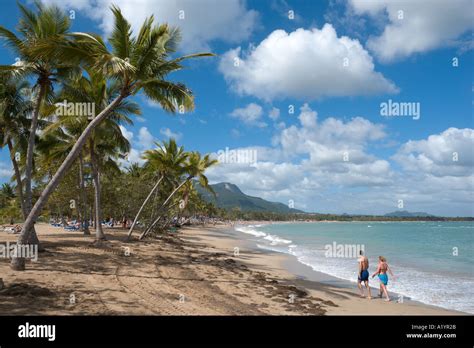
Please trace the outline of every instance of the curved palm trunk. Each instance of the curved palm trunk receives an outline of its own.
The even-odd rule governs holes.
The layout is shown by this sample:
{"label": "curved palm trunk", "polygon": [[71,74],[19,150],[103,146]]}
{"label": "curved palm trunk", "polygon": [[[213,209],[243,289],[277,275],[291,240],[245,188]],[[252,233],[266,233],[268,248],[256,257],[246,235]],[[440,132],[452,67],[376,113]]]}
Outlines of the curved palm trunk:
{"label": "curved palm trunk", "polygon": [[[85,129],[61,165],[47,185],[31,210],[26,219],[21,232],[18,238],[17,244],[27,244],[31,234],[31,230],[40,214],[43,207],[46,204],[49,197],[58,185],[61,180],[67,172],[79,154],[92,132],[110,113],[128,94],[122,93],[111,102],[102,112],[93,119]],[[11,268],[15,270],[25,270],[25,258],[12,258],[11,264]]]}
{"label": "curved palm trunk", "polygon": [[164,177],[163,174],[154,186],[144,201],[137,214],[135,217],[133,222],[131,226],[128,234],[127,239],[128,240],[130,239],[133,232],[133,230],[137,222],[140,215],[146,204],[149,200],[154,192],[158,187]]}
{"label": "curved palm trunk", "polygon": [[[192,179],[192,177],[189,177],[181,183],[168,197],[160,207],[158,211],[158,213],[162,210],[171,199],[182,186]],[[142,240],[149,232],[152,228],[154,228],[161,218],[161,215],[140,235],[139,239]]]}
{"label": "curved palm trunk", "polygon": [[98,241],[106,239],[102,226],[101,201],[101,197],[100,178],[97,158],[95,153],[94,148],[93,140],[90,140],[90,153],[92,169],[92,175],[94,186],[94,199],[95,211],[96,229],[95,227],[96,233],[96,240]]}
{"label": "curved palm trunk", "polygon": [[[163,231],[164,230],[170,225],[174,218],[174,217],[172,214],[171,216],[165,223],[162,227]],[[172,208],[177,204],[175,203],[174,205],[170,206],[170,208]],[[179,220],[179,213],[177,216],[178,222]]]}
{"label": "curved palm trunk", "polygon": [[79,180],[81,195],[81,201],[82,221],[81,226],[84,235],[90,235],[89,224],[88,225],[87,212],[87,197],[85,189],[84,180],[83,157],[82,152],[81,150],[79,157],[79,176],[80,176]]}

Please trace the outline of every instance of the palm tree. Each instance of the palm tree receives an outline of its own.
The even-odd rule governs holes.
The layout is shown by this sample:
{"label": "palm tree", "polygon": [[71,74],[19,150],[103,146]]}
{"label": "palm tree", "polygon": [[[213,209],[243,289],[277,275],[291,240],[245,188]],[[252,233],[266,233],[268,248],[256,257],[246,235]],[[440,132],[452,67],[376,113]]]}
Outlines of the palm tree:
{"label": "palm tree", "polygon": [[28,121],[26,115],[28,111],[31,111],[29,102],[26,97],[30,85],[25,81],[17,80],[6,74],[0,76],[0,83],[2,87],[0,91],[0,146],[8,146],[11,161],[13,166],[16,183],[17,194],[19,199],[22,212],[25,219],[27,214],[25,209],[25,205],[23,191],[23,185],[14,143],[21,145],[22,141],[26,132],[24,132],[28,125]]}
{"label": "palm tree", "polygon": [[[153,26],[153,15],[145,21],[136,37],[132,37],[131,25],[122,15],[118,8],[112,7],[115,20],[114,29],[109,40],[112,48],[110,52],[100,37],[81,33],[70,35],[75,38],[74,42],[59,41],[59,46],[47,41],[42,42],[42,47],[36,47],[33,52],[40,57],[44,55],[59,56],[66,61],[75,57],[81,57],[87,65],[120,83],[120,92],[110,104],[99,113],[87,126],[56,173],[43,191],[26,219],[18,240],[18,244],[24,244],[28,239],[30,231],[48,198],[76,159],[95,128],[105,119],[128,97],[143,91],[145,96],[158,103],[168,112],[174,113],[179,109],[185,111],[194,109],[194,101],[191,91],[183,84],[166,80],[167,75],[182,68],[181,62],[189,58],[212,55],[208,53],[190,55],[178,58],[170,59],[169,55],[175,51],[180,37],[178,29],[172,29],[167,25]],[[11,265],[14,270],[25,270],[25,260],[20,258],[13,258]]]}
{"label": "palm tree", "polygon": [[149,150],[145,151],[143,158],[147,160],[145,166],[145,170],[149,171],[155,174],[158,179],[139,209],[129,230],[128,239],[130,239],[134,228],[142,211],[153,194],[158,188],[161,182],[165,178],[169,178],[176,175],[182,168],[187,157],[187,154],[184,150],[183,146],[178,147],[174,139],[170,139],[167,143],[165,140],[162,144],[156,142],[157,148],[153,150]]}
{"label": "palm tree", "polygon": [[[36,4],[36,13],[22,4],[18,3],[22,15],[18,27],[19,36],[0,25],[0,35],[13,50],[19,59],[15,64],[8,66],[0,66],[0,70],[9,72],[15,76],[28,76],[33,75],[37,78],[34,88],[36,95],[31,119],[26,159],[24,186],[25,190],[25,209],[28,214],[32,207],[32,186],[31,188],[34,150],[40,110],[45,99],[50,99],[53,92],[53,82],[57,80],[68,76],[75,71],[76,64],[72,62],[74,60],[63,61],[53,53],[46,56],[38,57],[33,54],[34,50],[41,46],[46,40],[52,46],[60,45],[65,40],[70,28],[70,21],[68,16],[56,6],[44,6],[38,0]],[[27,227],[31,229],[33,225]]]}
{"label": "palm tree", "polygon": [[[85,126],[80,118],[68,118],[68,121],[74,120],[80,122],[55,122],[49,125],[45,130],[37,147],[40,156],[38,160],[40,169],[44,166],[48,173],[37,173],[50,175],[50,163],[56,163],[63,160],[72,147]],[[85,222],[87,219],[87,207],[86,190],[84,182],[84,177],[85,173],[84,166],[84,155],[82,151],[79,156],[78,167],[79,195],[80,209],[78,210],[81,229],[85,235],[91,235],[88,226]]]}
{"label": "palm tree", "polygon": [[[100,189],[100,166],[104,163],[112,166],[111,158],[129,151],[130,145],[121,132],[118,124],[133,124],[129,116],[141,114],[138,104],[124,100],[120,105],[113,110],[108,118],[95,129],[87,144],[87,151],[90,157],[92,177],[94,185],[94,201],[95,215],[96,239],[101,240],[105,239],[101,223],[102,219]],[[103,75],[89,72],[90,79],[83,75],[64,84],[58,99],[92,104],[99,113],[120,91],[116,83],[108,84]],[[64,160],[66,156],[89,123],[88,118],[83,115],[70,115],[59,118],[45,130],[45,134],[52,134],[56,138],[64,140],[56,145],[56,151],[51,152],[55,160]],[[85,220],[86,210],[84,179],[84,151],[80,152],[79,159],[79,171],[83,220]]]}
{"label": "palm tree", "polygon": [[[199,152],[192,152],[188,154],[187,162],[185,165],[186,178],[177,186],[162,204],[159,210],[160,211],[165,208],[168,203],[175,194],[185,185],[190,181],[195,178],[197,179],[202,187],[209,190],[213,192],[211,187],[209,185],[207,177],[204,174],[207,169],[212,166],[218,163],[217,159],[212,159],[208,153],[203,158]],[[160,220],[162,216],[160,216],[141,234],[140,239],[143,239]]]}
{"label": "palm tree", "polygon": [[115,161],[130,150],[130,144],[127,139],[123,136],[118,124],[108,118],[105,122],[95,129],[94,134],[89,140],[89,145],[93,183],[94,181],[95,203],[96,243],[106,239],[105,235],[102,228],[101,193],[100,177],[102,169],[106,167],[119,173],[120,169]]}
{"label": "palm tree", "polygon": [[[26,115],[31,112],[33,106],[29,96],[31,92],[28,82],[16,78],[10,74],[4,73],[0,75],[0,83],[2,87],[0,90],[0,147],[7,145],[14,172],[14,176],[16,183],[16,188],[22,214],[25,220],[27,216],[27,209],[23,191],[23,185],[20,164],[17,158],[17,153],[21,154],[26,152],[28,137],[28,130],[30,122]],[[30,238],[30,243],[38,246],[38,251],[44,251],[44,247],[40,244],[36,232],[32,227]]]}
{"label": "palm tree", "polygon": [[1,187],[0,188],[0,194],[4,196],[5,197],[10,199],[15,197],[15,194],[14,189],[11,185],[7,183],[3,183]]}

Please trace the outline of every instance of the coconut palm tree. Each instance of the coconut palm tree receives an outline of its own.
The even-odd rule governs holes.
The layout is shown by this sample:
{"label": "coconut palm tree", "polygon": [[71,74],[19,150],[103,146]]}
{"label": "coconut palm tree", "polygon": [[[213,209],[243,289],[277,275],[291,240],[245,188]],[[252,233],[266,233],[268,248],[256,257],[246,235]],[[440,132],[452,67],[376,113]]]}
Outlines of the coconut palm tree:
{"label": "coconut palm tree", "polygon": [[[19,3],[18,4],[22,16],[18,25],[18,35],[0,25],[0,38],[4,39],[18,57],[15,64],[7,66],[0,66],[0,70],[9,72],[13,75],[22,77],[35,76],[37,81],[34,86],[35,100],[31,119],[26,159],[24,184],[25,190],[25,209],[28,214],[32,207],[32,189],[31,185],[32,179],[34,149],[40,111],[44,101],[51,98],[53,93],[53,85],[55,81],[69,76],[73,73],[77,73],[76,65],[73,58],[66,61],[60,59],[52,50],[49,55],[35,56],[32,52],[44,42],[48,42],[53,47],[59,45],[66,40],[70,27],[70,21],[68,16],[56,6],[44,6],[38,0],[36,4],[36,12]],[[30,225],[29,230],[34,226]]]}
{"label": "coconut palm tree", "polygon": [[15,197],[15,191],[13,187],[9,184],[4,182],[0,188],[0,194],[10,199]]}
{"label": "coconut palm tree", "polygon": [[0,76],[0,83],[2,87],[0,90],[0,147],[7,145],[12,163],[16,182],[16,188],[22,211],[25,219],[27,214],[26,214],[23,190],[23,186],[16,148],[15,144],[24,144],[25,134],[25,130],[28,126],[27,114],[31,109],[31,104],[26,97],[29,89],[29,85],[27,81],[14,79],[5,73]]}
{"label": "coconut palm tree", "polygon": [[[112,50],[110,51],[99,36],[78,33],[72,35],[74,42],[59,41],[59,46],[48,41],[43,41],[41,47],[35,47],[34,52],[40,57],[44,55],[59,56],[66,61],[75,57],[81,57],[85,64],[118,82],[120,86],[120,92],[110,104],[105,108],[90,122],[81,135],[58,170],[43,191],[26,219],[18,240],[18,244],[24,244],[28,239],[30,231],[48,198],[76,159],[96,127],[130,96],[141,92],[147,97],[161,105],[165,111],[174,113],[178,110],[186,111],[194,109],[194,99],[191,92],[184,84],[168,81],[167,76],[172,72],[182,69],[181,63],[184,59],[212,55],[208,53],[197,54],[171,59],[170,55],[175,51],[180,38],[179,30],[171,28],[167,25],[153,26],[153,15],[145,21],[136,37],[132,37],[131,26],[118,8],[112,7],[115,22],[113,31],[109,39]],[[12,269],[21,270],[25,269],[25,260],[21,258],[13,258],[11,264]]]}
{"label": "coconut palm tree", "polygon": [[[105,239],[101,223],[102,219],[100,200],[100,166],[104,163],[113,165],[105,160],[122,155],[130,150],[130,145],[123,135],[118,125],[123,124],[133,125],[130,115],[139,115],[141,111],[137,103],[125,101],[112,111],[109,117],[95,129],[88,141],[86,151],[90,157],[92,178],[94,185],[94,197],[96,236],[97,241]],[[100,112],[120,92],[118,84],[114,83],[109,84],[103,75],[89,72],[89,78],[82,76],[63,84],[62,90],[58,97],[60,101],[87,103],[94,106],[96,112]],[[56,149],[50,152],[51,159],[58,160],[64,160],[90,121],[85,115],[67,115],[62,117],[57,116],[55,122],[45,130],[45,134],[64,140],[56,145]],[[85,221],[86,209],[84,179],[84,155],[85,151],[81,151],[79,158],[79,175],[83,216]],[[57,107],[62,107],[60,102]]]}
{"label": "coconut palm tree", "polygon": [[[0,77],[0,147],[7,146],[14,171],[14,178],[16,182],[16,188],[22,214],[25,220],[27,216],[27,209],[23,189],[22,175],[19,161],[26,151],[28,139],[28,130],[30,122],[27,116],[33,109],[33,104],[29,98],[31,93],[28,82],[16,78],[10,74],[2,73]],[[38,245],[38,251],[45,251],[38,239],[34,227],[31,232],[30,243]],[[16,157],[19,153],[20,158]]]}
{"label": "coconut palm tree", "polygon": [[141,213],[152,196],[153,194],[158,188],[163,179],[169,179],[180,172],[187,158],[187,154],[184,150],[183,146],[178,147],[174,139],[170,139],[168,142],[164,141],[163,143],[155,143],[157,147],[156,149],[145,151],[143,158],[147,161],[145,165],[145,170],[153,173],[158,179],[139,209],[129,230],[128,239],[130,239],[136,224]]}
{"label": "coconut palm tree", "polygon": [[[184,169],[186,173],[186,177],[172,192],[162,204],[159,211],[162,211],[177,192],[185,185],[190,181],[194,179],[197,179],[202,187],[209,190],[213,192],[212,188],[209,185],[207,177],[204,174],[207,169],[212,166],[218,163],[217,159],[212,159],[208,153],[203,158],[199,152],[192,152],[188,154],[186,163]],[[162,216],[160,216],[140,235],[140,239],[143,239],[156,225],[160,220]]]}
{"label": "coconut palm tree", "polygon": [[95,200],[96,242],[107,239],[106,238],[102,228],[102,224],[103,218],[101,208],[101,192],[100,177],[102,170],[107,167],[118,173],[120,170],[116,162],[121,157],[130,150],[130,143],[123,135],[118,125],[108,118],[105,122],[95,129],[94,134],[89,140],[89,146],[93,181],[94,183]]}

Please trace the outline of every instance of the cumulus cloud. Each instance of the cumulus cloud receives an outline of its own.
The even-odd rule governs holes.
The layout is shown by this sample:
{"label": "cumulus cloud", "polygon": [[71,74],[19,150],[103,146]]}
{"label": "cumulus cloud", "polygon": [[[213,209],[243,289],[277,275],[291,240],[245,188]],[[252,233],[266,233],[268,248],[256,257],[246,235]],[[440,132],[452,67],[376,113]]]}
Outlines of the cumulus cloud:
{"label": "cumulus cloud", "polygon": [[12,169],[10,164],[5,164],[7,163],[0,162],[0,178],[2,178],[9,179],[13,174],[13,169]]}
{"label": "cumulus cloud", "polygon": [[[389,141],[384,125],[373,123],[360,116],[344,121],[330,117],[323,119],[307,103],[299,108],[298,123],[276,130],[272,147],[247,147],[242,149],[257,151],[258,161],[252,165],[245,163],[224,163],[210,169],[206,173],[212,182],[228,181],[237,184],[245,193],[270,200],[285,203],[292,199],[298,209],[327,213],[384,214],[398,209],[399,200],[403,200],[405,209],[412,211],[424,211],[436,215],[470,216],[474,215],[474,200],[471,193],[474,188],[474,174],[472,170],[474,163],[474,130],[450,128],[438,134],[434,134],[425,139],[412,140],[400,145],[394,156],[388,159],[380,158],[369,151],[374,145]],[[399,166],[393,166],[391,162],[396,162]]]}
{"label": "cumulus cloud", "polygon": [[273,120],[274,121],[275,121],[279,118],[280,114],[280,109],[279,109],[275,107],[274,107],[270,110],[269,114],[269,118]]}
{"label": "cumulus cloud", "polygon": [[379,187],[387,187],[393,184],[394,176],[389,162],[375,157],[367,152],[367,148],[370,143],[384,139],[386,135],[383,127],[360,117],[344,122],[331,118],[319,122],[317,112],[305,103],[300,109],[298,124],[287,127],[283,126],[274,137],[274,147],[251,147],[245,148],[257,151],[258,157],[257,163],[250,165],[243,163],[224,164],[211,168],[207,174],[212,181],[229,181],[235,183],[247,193],[275,201],[286,202],[293,199],[296,208],[322,211],[323,202],[327,203],[327,191],[341,190],[345,196],[344,190],[372,187],[375,191]]}
{"label": "cumulus cloud", "polygon": [[307,30],[301,28],[289,33],[282,30],[275,30],[256,47],[251,46],[246,52],[240,47],[230,50],[223,55],[219,64],[219,69],[232,88],[238,93],[244,95],[251,95],[268,101],[279,98],[294,98],[300,100],[312,100],[328,97],[337,97],[397,93],[399,89],[381,74],[375,71],[372,57],[358,41],[344,36],[339,37],[331,24],[325,24],[323,28]]}
{"label": "cumulus cloud", "polygon": [[132,131],[127,130],[124,126],[120,125],[119,127],[121,131],[123,136],[130,142],[132,141],[134,135]]}
{"label": "cumulus cloud", "polygon": [[394,155],[394,159],[398,162],[408,171],[420,173],[430,174],[437,177],[448,176],[471,176],[474,166],[474,129],[464,129],[450,128],[439,134],[431,135],[426,139],[415,141],[409,141],[400,147],[398,152]]}
{"label": "cumulus cloud", "polygon": [[110,5],[114,4],[121,8],[124,15],[131,23],[133,28],[137,33],[144,19],[153,14],[158,23],[167,23],[174,26],[179,26],[182,30],[183,41],[181,49],[185,51],[208,50],[211,42],[216,41],[222,41],[232,43],[237,43],[248,38],[258,24],[258,12],[248,9],[244,0],[228,0],[224,1],[206,0],[119,0],[42,0],[46,3],[54,3],[68,10],[73,9],[84,12],[88,17],[99,22],[100,26],[105,33],[110,33],[113,28],[113,16],[110,10]]}
{"label": "cumulus cloud", "polygon": [[138,142],[140,147],[144,149],[148,149],[153,147],[154,145],[155,140],[154,136],[150,133],[147,127],[141,127],[139,131],[138,138]]}
{"label": "cumulus cloud", "polygon": [[172,139],[178,140],[182,137],[182,133],[178,132],[174,132],[169,128],[164,127],[160,129],[160,134],[164,136],[169,139],[174,138]]}
{"label": "cumulus cloud", "polygon": [[137,164],[142,165],[146,162],[145,161],[142,157],[143,152],[138,150],[134,148],[132,148],[129,153],[126,162],[125,160],[121,160],[122,163],[121,163],[123,167],[129,167],[127,166],[133,163],[139,163]]}
{"label": "cumulus cloud", "polygon": [[131,143],[132,147],[129,152],[127,158],[119,160],[121,166],[126,167],[132,163],[137,163],[141,165],[145,162],[141,157],[144,151],[154,147],[155,138],[150,132],[147,127],[141,127],[138,132],[138,137],[130,130],[121,125],[119,126],[124,137]]}
{"label": "cumulus cloud", "polygon": [[298,117],[300,125],[292,125],[282,130],[273,140],[274,144],[280,144],[283,151],[289,154],[309,154],[313,163],[319,163],[327,161],[341,161],[345,152],[349,154],[350,162],[361,159],[363,151],[368,142],[380,140],[386,136],[383,125],[373,123],[361,117],[356,117],[346,122],[330,117],[318,123],[317,116],[317,112],[311,109],[308,104],[304,104],[300,109],[300,113]]}
{"label": "cumulus cloud", "polygon": [[261,121],[263,114],[263,108],[259,105],[255,103],[249,103],[246,107],[242,108],[237,108],[233,110],[230,114],[230,116],[239,120],[245,124],[249,126],[266,127],[267,125],[265,122]]}
{"label": "cumulus cloud", "polygon": [[[356,14],[366,14],[374,18],[388,15],[388,23],[380,35],[371,37],[367,43],[367,47],[382,61],[390,61],[407,57],[413,54],[424,52],[444,46],[458,44],[457,40],[459,36],[473,28],[474,22],[474,13],[472,7],[472,0],[428,1],[419,1],[403,0],[399,1],[381,0],[376,1],[362,0],[351,0],[350,4]],[[471,37],[465,43],[471,42]]]}

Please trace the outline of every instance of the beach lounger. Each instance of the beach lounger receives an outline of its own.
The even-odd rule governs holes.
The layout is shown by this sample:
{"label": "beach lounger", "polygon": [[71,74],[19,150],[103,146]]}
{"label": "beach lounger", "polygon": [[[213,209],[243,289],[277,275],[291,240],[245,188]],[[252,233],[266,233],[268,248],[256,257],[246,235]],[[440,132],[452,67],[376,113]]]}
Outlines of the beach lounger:
{"label": "beach lounger", "polygon": [[74,231],[79,230],[79,227],[77,226],[65,226],[64,228],[65,230],[69,230]]}

